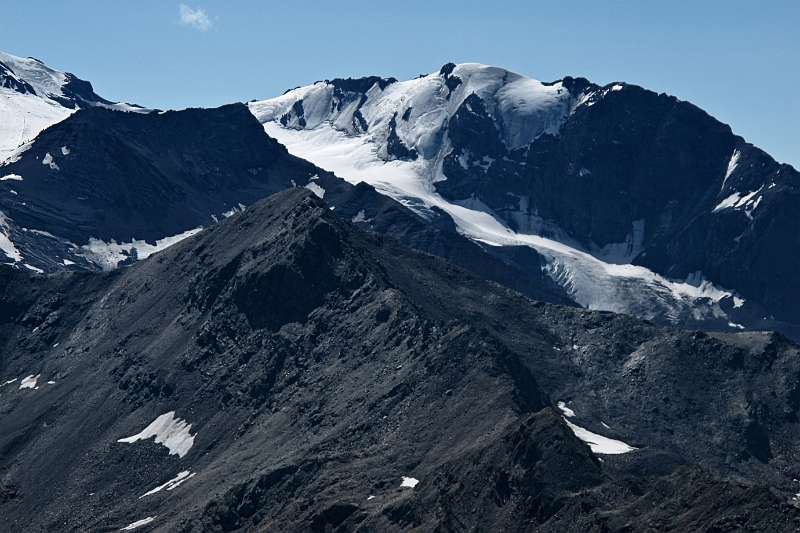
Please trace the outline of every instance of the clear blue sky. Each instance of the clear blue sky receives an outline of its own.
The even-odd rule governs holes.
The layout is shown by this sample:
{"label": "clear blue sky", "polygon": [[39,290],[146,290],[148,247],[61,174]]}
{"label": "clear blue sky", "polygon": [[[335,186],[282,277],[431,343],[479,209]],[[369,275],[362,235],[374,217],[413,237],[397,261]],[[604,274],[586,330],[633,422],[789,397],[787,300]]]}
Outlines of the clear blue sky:
{"label": "clear blue sky", "polygon": [[184,0],[183,24],[179,0],[100,1],[0,0],[0,49],[18,55],[33,56],[92,81],[98,93],[112,100],[124,100],[159,108],[209,106],[272,96],[292,87],[335,76],[383,75],[406,78],[438,69],[443,63],[474,61],[500,66],[546,81],[569,75],[584,76],[595,82],[628,81],[696,103],[778,159],[800,168],[800,0],[708,0],[656,2],[647,0],[544,2],[534,0],[502,1],[440,0],[364,1]]}

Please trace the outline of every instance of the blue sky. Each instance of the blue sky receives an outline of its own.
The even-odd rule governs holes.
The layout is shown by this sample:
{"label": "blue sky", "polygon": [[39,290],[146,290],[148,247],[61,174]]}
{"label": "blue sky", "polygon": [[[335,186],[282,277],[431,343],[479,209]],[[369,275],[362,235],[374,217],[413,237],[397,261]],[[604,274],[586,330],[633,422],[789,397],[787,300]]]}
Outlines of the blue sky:
{"label": "blue sky", "polygon": [[2,19],[0,49],[18,55],[33,56],[92,81],[98,93],[110,99],[163,108],[218,105],[281,94],[285,89],[326,78],[377,74],[406,78],[438,69],[444,63],[474,61],[501,66],[541,80],[555,80],[567,75],[584,76],[600,84],[623,80],[692,101],[777,158],[800,168],[800,36],[800,1],[674,0],[669,2],[573,0],[569,2],[437,0],[360,1],[185,0],[184,5],[168,0],[104,1],[0,0]]}

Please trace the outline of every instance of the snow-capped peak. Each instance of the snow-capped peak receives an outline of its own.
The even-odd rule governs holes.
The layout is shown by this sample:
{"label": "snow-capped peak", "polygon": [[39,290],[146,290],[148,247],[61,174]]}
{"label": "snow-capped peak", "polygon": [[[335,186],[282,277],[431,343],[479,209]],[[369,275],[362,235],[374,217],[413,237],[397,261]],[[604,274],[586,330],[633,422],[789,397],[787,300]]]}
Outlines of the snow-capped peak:
{"label": "snow-capped peak", "polygon": [[545,262],[543,270],[578,303],[586,307],[628,313],[675,322],[725,316],[719,304],[734,297],[734,293],[706,283],[697,286],[678,280],[669,280],[648,269],[630,264],[614,264],[572,245],[568,238],[564,242],[537,233],[535,228],[514,230],[476,197],[456,201],[441,194],[438,185],[452,180],[463,169],[478,177],[498,159],[524,166],[524,159],[512,159],[518,151],[545,134],[558,135],[563,124],[590,94],[616,92],[625,88],[621,83],[602,89],[585,80],[569,78],[548,85],[501,68],[472,63],[458,65],[448,64],[438,71],[409,81],[374,78],[324,81],[290,91],[279,97],[249,104],[252,113],[262,122],[267,133],[284,144],[293,155],[299,156],[354,183],[364,181],[424,216],[434,207],[450,215],[460,233],[487,246],[527,246],[536,250]]}
{"label": "snow-capped peak", "polygon": [[64,119],[76,110],[83,107],[100,106],[123,111],[149,111],[137,106],[123,103],[113,103],[97,95],[89,82],[82,80],[70,73],[54,69],[37,59],[20,57],[0,51],[0,166],[21,146],[34,138],[44,129]]}
{"label": "snow-capped peak", "polygon": [[13,79],[25,88],[18,91],[25,93],[31,91],[38,96],[46,98],[65,96],[61,88],[69,81],[67,73],[52,69],[36,58],[23,58],[6,53],[0,51],[0,83],[3,87],[11,88]]}
{"label": "snow-capped peak", "polygon": [[560,82],[546,84],[501,68],[474,63],[449,64],[428,75],[406,81],[376,78],[369,87],[352,90],[358,80],[328,80],[292,90],[277,98],[251,103],[250,108],[262,123],[275,121],[293,129],[313,129],[322,124],[331,124],[335,129],[351,134],[367,134],[376,145],[380,156],[385,159],[421,158],[435,161],[447,145],[446,132],[448,123],[473,94],[480,99],[487,113],[493,118],[506,145],[511,149],[526,145],[543,133],[556,133],[570,111],[575,98]]}

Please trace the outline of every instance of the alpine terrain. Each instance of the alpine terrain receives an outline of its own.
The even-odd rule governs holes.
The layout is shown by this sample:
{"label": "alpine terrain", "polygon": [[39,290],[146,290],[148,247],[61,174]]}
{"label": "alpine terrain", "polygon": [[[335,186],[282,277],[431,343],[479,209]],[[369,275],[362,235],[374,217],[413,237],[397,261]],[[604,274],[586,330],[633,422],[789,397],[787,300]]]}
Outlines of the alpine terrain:
{"label": "alpine terrain", "polygon": [[620,81],[602,87],[580,77],[545,83],[493,66],[453,63],[410,81],[378,77],[332,79],[288,91],[279,97],[211,108],[160,111],[104,100],[89,83],[31,58],[0,56],[0,531],[316,532],[453,531],[582,532],[790,532],[800,530],[800,351],[799,176],[692,104]]}
{"label": "alpine terrain", "polygon": [[342,221],[311,191],[296,188],[277,194],[135,266],[107,273],[76,273],[44,277],[9,268],[2,269],[2,388],[0,394],[0,505],[10,530],[111,531],[125,528],[158,531],[497,531],[720,531],[724,530],[795,531],[800,524],[800,510],[794,506],[800,377],[799,349],[775,333],[707,334],[664,330],[625,316],[541,304]]}
{"label": "alpine terrain", "polygon": [[330,80],[293,90],[277,98],[249,104],[269,134],[287,146],[290,151],[352,182],[364,181],[424,215],[435,208],[449,214],[461,233],[487,246],[528,246],[542,257],[545,272],[583,307],[629,313],[668,323],[730,329],[779,327],[793,334],[800,317],[800,243],[797,239],[800,175],[793,167],[779,164],[693,105],[622,82],[600,87],[578,77],[545,84],[499,68],[475,64],[447,65],[437,72],[408,81],[374,78]]}

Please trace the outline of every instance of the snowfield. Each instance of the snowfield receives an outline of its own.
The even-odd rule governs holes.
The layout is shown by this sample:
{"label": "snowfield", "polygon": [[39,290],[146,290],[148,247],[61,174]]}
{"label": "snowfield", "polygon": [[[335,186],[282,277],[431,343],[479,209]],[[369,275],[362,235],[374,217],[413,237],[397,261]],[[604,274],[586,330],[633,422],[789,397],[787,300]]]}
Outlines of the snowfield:
{"label": "snowfield", "polygon": [[[695,284],[667,279],[644,267],[605,261],[589,253],[555,240],[532,234],[514,232],[488,212],[455,204],[441,197],[434,189],[434,182],[445,178],[438,163],[421,158],[415,161],[395,160],[388,161],[381,157],[382,148],[370,134],[353,134],[336,128],[333,123],[324,121],[309,129],[295,129],[284,126],[274,120],[279,114],[275,110],[284,107],[287,94],[279,98],[283,103],[280,107],[270,101],[251,104],[251,110],[264,124],[265,131],[287,147],[292,154],[305,159],[353,183],[367,182],[383,193],[422,214],[434,207],[442,209],[452,217],[461,233],[474,240],[489,246],[507,246],[522,245],[532,247],[547,260],[546,272],[571,295],[574,300],[586,308],[632,314],[649,319],[662,317],[675,322],[690,317],[695,319],[716,318],[722,320],[727,316],[720,305],[721,300],[734,298],[734,294],[702,280]],[[430,148],[426,140],[430,135],[418,134],[421,145]],[[535,130],[545,131],[545,124]]]}
{"label": "snowfield", "polygon": [[[30,94],[21,94],[10,89],[0,87],[0,165],[12,157],[17,149],[33,139],[43,130],[50,126],[67,118],[73,111],[51,100]],[[0,61],[2,61],[2,54],[0,54]]]}

